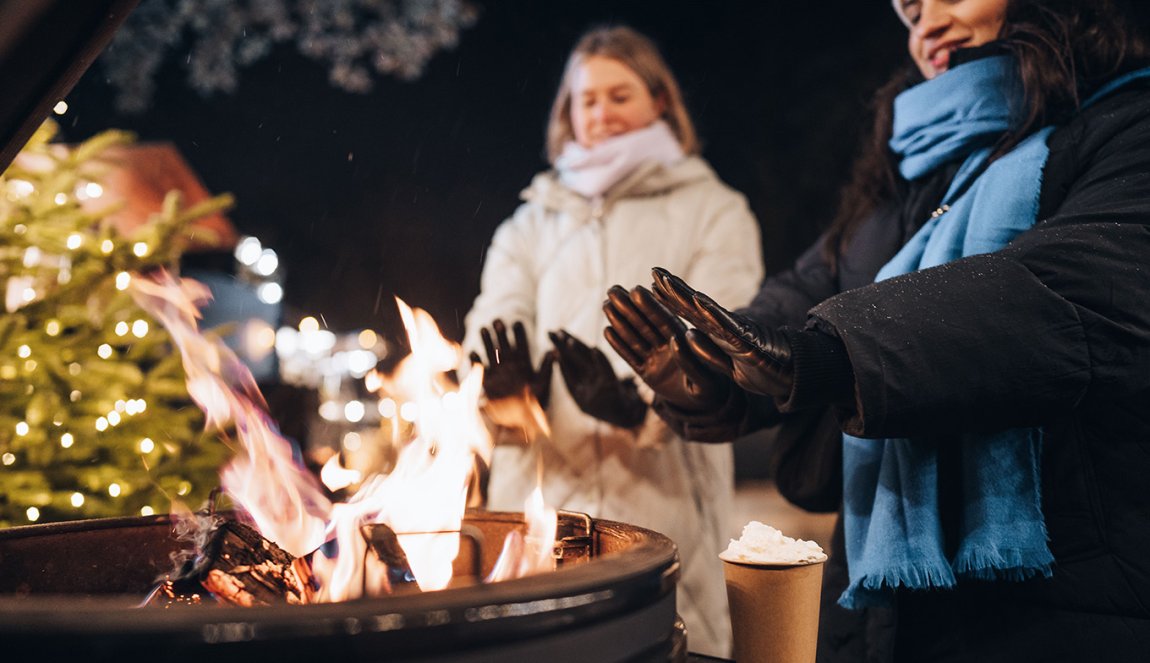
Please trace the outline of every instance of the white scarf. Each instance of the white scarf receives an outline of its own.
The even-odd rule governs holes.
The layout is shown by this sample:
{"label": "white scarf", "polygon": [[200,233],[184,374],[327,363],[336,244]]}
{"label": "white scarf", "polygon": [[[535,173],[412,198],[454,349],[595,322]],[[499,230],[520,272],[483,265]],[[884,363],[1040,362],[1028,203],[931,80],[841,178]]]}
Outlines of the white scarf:
{"label": "white scarf", "polygon": [[614,185],[631,173],[644,162],[655,161],[668,167],[685,157],[682,148],[668,125],[663,120],[657,120],[647,127],[607,139],[592,147],[586,148],[573,141],[568,141],[555,163],[561,183],[580,194],[590,198],[600,197]]}

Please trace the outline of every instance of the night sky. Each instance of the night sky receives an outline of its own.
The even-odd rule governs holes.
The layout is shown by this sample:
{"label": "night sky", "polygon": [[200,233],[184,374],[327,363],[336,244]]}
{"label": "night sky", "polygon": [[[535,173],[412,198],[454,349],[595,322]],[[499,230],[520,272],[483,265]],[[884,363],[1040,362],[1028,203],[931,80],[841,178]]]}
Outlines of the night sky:
{"label": "night sky", "polygon": [[462,337],[462,319],[477,291],[483,253],[495,228],[518,205],[518,193],[545,164],[543,149],[545,121],[567,52],[585,28],[609,22],[630,24],[656,40],[679,79],[704,144],[704,154],[726,182],[745,193],[761,223],[768,272],[783,268],[829,223],[838,189],[858,140],[870,91],[905,62],[905,31],[885,0],[769,1],[692,1],[492,0],[476,3],[482,13],[454,50],[437,53],[418,82],[380,79],[370,95],[350,94],[329,86],[323,66],[302,57],[289,45],[242,72],[238,92],[204,99],[184,84],[183,56],[169,57],[152,110],[140,117],[117,114],[99,61],[67,98],[71,109],[63,124],[67,140],[79,140],[107,128],[133,129],[144,140],[175,141],[212,193],[233,192],[238,202],[231,216],[241,233],[255,235],[278,252],[286,269],[286,322],[316,314],[337,332],[363,327],[394,331],[393,294],[432,312],[448,337]]}

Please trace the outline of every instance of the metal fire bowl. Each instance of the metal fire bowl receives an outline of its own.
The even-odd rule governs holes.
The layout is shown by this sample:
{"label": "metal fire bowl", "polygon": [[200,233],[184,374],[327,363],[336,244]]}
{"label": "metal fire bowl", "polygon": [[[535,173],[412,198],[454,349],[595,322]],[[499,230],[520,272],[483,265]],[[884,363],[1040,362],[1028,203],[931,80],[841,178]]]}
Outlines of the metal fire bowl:
{"label": "metal fire bowl", "polygon": [[[158,578],[174,568],[169,555],[188,546],[174,539],[168,516],[91,520],[0,529],[0,649],[7,658],[25,654],[29,660],[140,661],[254,662],[275,661],[419,661],[423,662],[534,661],[585,663],[589,661],[672,661],[685,659],[685,642],[675,614],[675,590],[679,569],[676,547],[666,536],[634,526],[605,520],[590,521],[590,561],[562,565],[556,572],[485,585],[475,584],[431,592],[318,605],[245,608],[215,605],[159,607],[137,607]],[[522,514],[473,511],[464,522],[482,532],[483,568],[489,568],[507,530],[522,526]],[[578,528],[570,513],[560,516],[560,535]],[[466,569],[475,559],[456,562]]]}

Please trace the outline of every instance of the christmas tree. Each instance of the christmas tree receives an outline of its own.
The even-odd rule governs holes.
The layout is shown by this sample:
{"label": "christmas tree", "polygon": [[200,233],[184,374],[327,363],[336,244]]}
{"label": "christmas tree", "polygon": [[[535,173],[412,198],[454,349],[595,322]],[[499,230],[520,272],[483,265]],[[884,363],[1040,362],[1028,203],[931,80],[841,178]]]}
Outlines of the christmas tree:
{"label": "christmas tree", "polygon": [[110,130],[74,147],[53,143],[57,127],[45,123],[0,179],[0,286],[5,294],[5,312],[0,313],[0,526],[107,516],[165,513],[173,500],[198,508],[218,484],[218,470],[232,452],[215,434],[204,433],[202,414],[188,396],[179,353],[173,351],[167,332],[134,303],[125,290],[134,274],[177,265],[187,236],[183,231],[192,220],[229,205],[228,197],[220,197],[184,210],[178,193],[171,192],[149,222],[131,231],[119,231],[107,218],[112,210],[98,206],[101,176],[109,168],[99,155],[109,147],[131,142],[131,135]]}

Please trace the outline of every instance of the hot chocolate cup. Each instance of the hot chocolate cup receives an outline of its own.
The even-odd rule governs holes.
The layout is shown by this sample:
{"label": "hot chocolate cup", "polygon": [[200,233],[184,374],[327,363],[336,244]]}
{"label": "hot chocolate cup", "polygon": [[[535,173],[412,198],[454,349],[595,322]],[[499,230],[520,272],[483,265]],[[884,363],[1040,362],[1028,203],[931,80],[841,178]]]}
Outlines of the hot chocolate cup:
{"label": "hot chocolate cup", "polygon": [[735,663],[814,663],[816,655],[823,562],[780,564],[737,562],[723,559],[733,634]]}

